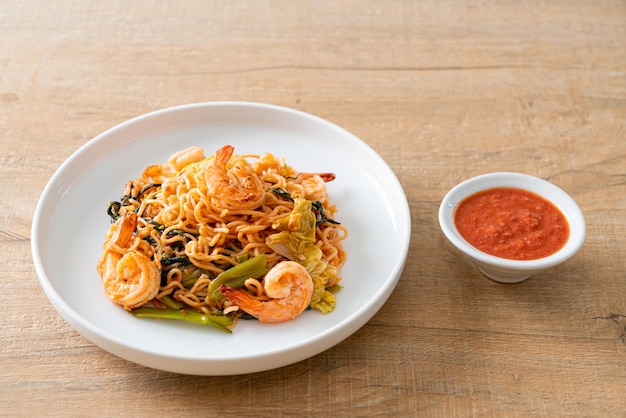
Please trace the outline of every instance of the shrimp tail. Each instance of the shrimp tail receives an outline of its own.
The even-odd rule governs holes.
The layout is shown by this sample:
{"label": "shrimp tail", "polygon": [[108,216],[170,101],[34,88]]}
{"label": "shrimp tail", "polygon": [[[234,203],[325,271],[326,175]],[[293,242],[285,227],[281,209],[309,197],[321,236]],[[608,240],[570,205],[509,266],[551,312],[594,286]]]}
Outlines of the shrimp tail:
{"label": "shrimp tail", "polygon": [[244,291],[239,289],[235,289],[225,285],[221,285],[220,288],[221,293],[232,303],[236,305],[247,313],[257,318],[261,317],[262,311],[262,303],[254,298],[248,293]]}
{"label": "shrimp tail", "polygon": [[334,180],[336,176],[335,173],[317,173],[325,182],[329,182]]}
{"label": "shrimp tail", "polygon": [[133,233],[135,232],[137,224],[137,213],[133,212],[128,212],[123,215],[123,218],[120,222],[111,239],[111,241],[118,245],[122,247],[127,247],[128,243],[129,243]]}
{"label": "shrimp tail", "polygon": [[217,162],[222,166],[226,166],[226,165],[233,154],[234,152],[234,147],[230,145],[225,145],[216,151],[215,155],[216,161]]}

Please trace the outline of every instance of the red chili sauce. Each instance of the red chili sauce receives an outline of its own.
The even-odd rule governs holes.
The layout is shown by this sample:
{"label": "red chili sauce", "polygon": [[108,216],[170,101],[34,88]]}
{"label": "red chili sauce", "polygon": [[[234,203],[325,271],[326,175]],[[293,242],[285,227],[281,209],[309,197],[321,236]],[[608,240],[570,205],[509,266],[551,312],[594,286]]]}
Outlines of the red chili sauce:
{"label": "red chili sauce", "polygon": [[457,207],[454,214],[454,220],[458,231],[472,246],[484,252],[498,257],[516,260],[533,260],[549,256],[563,247],[569,236],[569,224],[560,210],[547,200],[531,192],[515,188],[493,188],[473,194],[462,201]]}

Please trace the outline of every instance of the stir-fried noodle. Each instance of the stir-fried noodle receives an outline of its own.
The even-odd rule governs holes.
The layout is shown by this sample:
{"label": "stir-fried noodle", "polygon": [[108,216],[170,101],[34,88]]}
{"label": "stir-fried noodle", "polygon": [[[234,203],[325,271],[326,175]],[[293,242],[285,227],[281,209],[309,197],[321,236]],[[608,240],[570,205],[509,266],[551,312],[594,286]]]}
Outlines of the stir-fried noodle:
{"label": "stir-fried noodle", "polygon": [[[347,229],[333,219],[337,209],[328,199],[325,182],[335,178],[331,173],[301,173],[274,156],[235,155],[231,146],[225,146],[207,158],[201,148],[193,147],[172,155],[167,163],[147,167],[140,178],[127,182],[120,202],[110,202],[108,210],[112,223],[103,246],[105,252],[97,267],[103,279],[105,294],[114,302],[129,310],[150,316],[168,317],[165,312],[177,312],[169,317],[181,319],[180,313],[197,322],[217,320],[219,327],[231,328],[239,317],[247,313],[267,322],[279,322],[293,318],[308,306],[325,313],[332,311],[336,302],[333,293],[339,289],[339,270],[347,258],[341,243],[347,236]],[[305,268],[298,270],[296,264]]]}

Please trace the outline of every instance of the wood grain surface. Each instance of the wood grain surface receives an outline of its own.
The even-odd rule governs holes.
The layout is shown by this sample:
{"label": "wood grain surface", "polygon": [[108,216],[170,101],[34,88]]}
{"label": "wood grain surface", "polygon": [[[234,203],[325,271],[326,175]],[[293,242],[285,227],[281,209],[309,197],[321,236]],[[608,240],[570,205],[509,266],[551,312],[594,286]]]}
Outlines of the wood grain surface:
{"label": "wood grain surface", "polygon": [[[48,2],[3,0],[0,9],[0,197],[3,207],[0,213],[0,416],[525,416],[625,416],[626,401],[626,0],[330,1],[60,1]],[[140,114],[178,104],[219,100],[242,100],[278,104],[315,114],[350,130],[379,153],[398,176],[410,204],[412,227],[409,260],[394,293],[374,318],[346,340],[313,358],[276,370],[240,376],[204,377],[177,375],[145,368],[115,357],[79,335],[57,313],[41,289],[32,264],[30,230],[38,197],[55,170],[77,149],[108,128]],[[588,222],[585,246],[568,262],[516,285],[501,285],[485,278],[445,240],[436,220],[441,197],[455,184],[474,175],[501,170],[518,171],[547,179],[567,191],[580,205]]]}

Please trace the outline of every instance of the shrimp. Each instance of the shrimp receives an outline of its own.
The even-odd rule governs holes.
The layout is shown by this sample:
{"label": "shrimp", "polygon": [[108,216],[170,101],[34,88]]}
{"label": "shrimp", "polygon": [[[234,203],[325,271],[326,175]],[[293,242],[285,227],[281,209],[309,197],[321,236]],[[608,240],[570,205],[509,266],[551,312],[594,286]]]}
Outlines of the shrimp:
{"label": "shrimp", "polygon": [[334,180],[336,174],[332,173],[301,173],[298,177],[297,182],[303,187],[303,198],[310,200],[319,201],[323,204],[327,199],[327,192],[325,183]]}
{"label": "shrimp", "polygon": [[160,270],[150,258],[137,250],[129,250],[128,247],[137,224],[137,213],[128,211],[118,222],[104,246],[105,251],[102,258],[99,262],[97,268],[102,277],[105,295],[113,302],[129,310],[143,305],[153,299],[158,293],[160,286]]}
{"label": "shrimp", "polygon": [[148,166],[143,173],[143,178],[151,178],[161,183],[164,179],[174,177],[180,170],[186,166],[200,161],[205,158],[203,149],[193,145],[192,147],[179,151],[171,155],[166,163]]}
{"label": "shrimp", "polygon": [[265,294],[272,299],[265,301],[257,300],[244,290],[231,288],[222,284],[220,288],[222,294],[231,302],[247,313],[266,323],[274,323],[287,321],[293,319],[304,311],[309,305],[313,294],[314,286],[312,277],[302,265],[294,261],[282,261],[274,266],[266,275],[264,279],[264,285]]}
{"label": "shrimp", "polygon": [[205,178],[208,190],[214,204],[223,209],[254,209],[260,206],[264,203],[265,195],[263,184],[251,166],[243,159],[237,160],[232,166],[228,167],[228,163],[233,153],[234,149],[230,144],[216,150],[214,164],[206,169]]}

